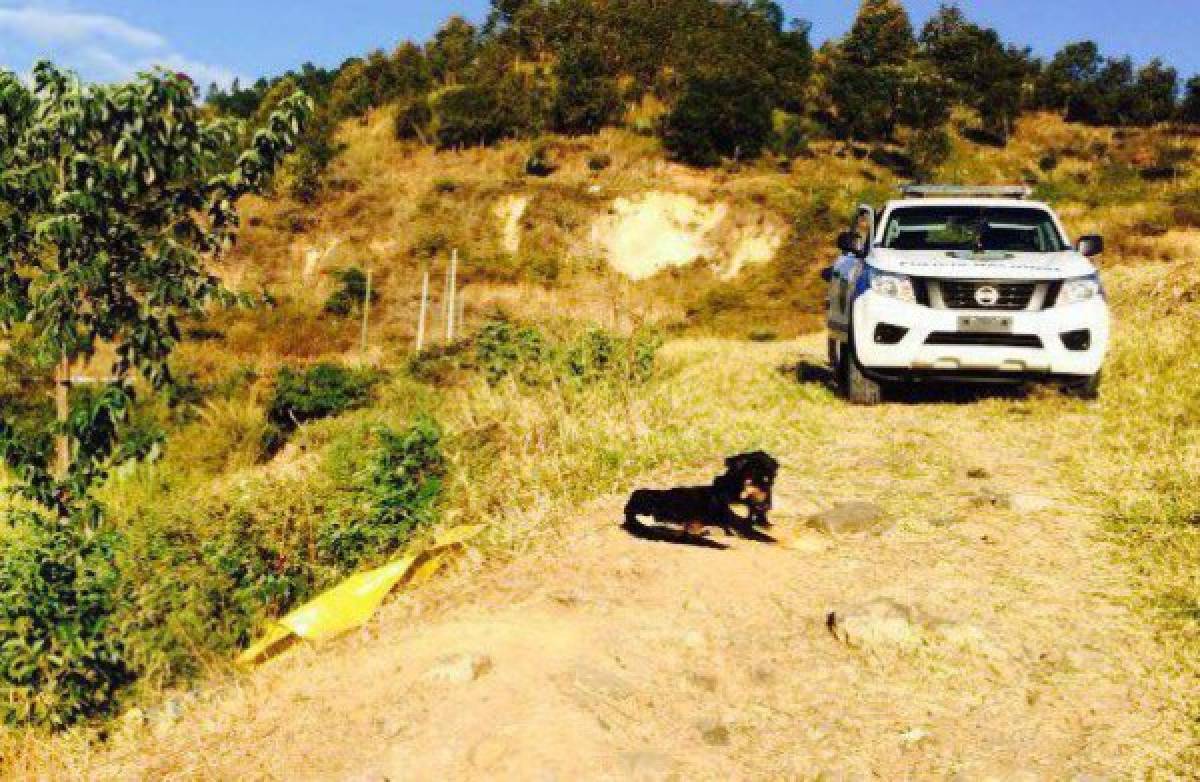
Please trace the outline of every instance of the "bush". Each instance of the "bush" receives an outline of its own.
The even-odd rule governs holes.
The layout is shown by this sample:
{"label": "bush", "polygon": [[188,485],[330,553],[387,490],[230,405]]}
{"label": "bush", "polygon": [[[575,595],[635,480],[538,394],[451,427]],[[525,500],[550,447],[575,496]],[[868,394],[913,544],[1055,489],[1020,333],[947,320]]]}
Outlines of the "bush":
{"label": "bush", "polygon": [[[367,275],[360,269],[356,267],[350,267],[334,273],[340,284],[339,289],[329,296],[324,306],[324,311],[329,314],[343,317],[357,312],[361,312],[363,303],[367,296]],[[373,290],[370,299],[372,303],[378,300],[378,292]]]}
{"label": "bush", "polygon": [[491,320],[484,325],[475,338],[476,362],[490,384],[495,385],[514,372],[525,382],[534,382],[543,369],[550,353],[545,337],[537,329],[527,326],[518,326],[506,320]]}
{"label": "bush", "polygon": [[949,135],[943,127],[929,130],[919,130],[914,132],[909,140],[907,152],[912,164],[913,173],[920,181],[931,181],[936,175],[938,170],[950,157],[953,151],[952,143]]}
{"label": "bush", "polygon": [[267,410],[268,431],[266,444],[268,452],[275,452],[299,426],[307,422],[335,416],[361,406],[369,399],[370,391],[380,378],[373,372],[352,370],[335,364],[323,363],[306,370],[295,370],[289,367],[282,368],[277,377],[272,398]]}
{"label": "bush", "polygon": [[439,147],[443,149],[465,146],[492,144],[504,137],[507,129],[500,119],[501,109],[490,90],[476,85],[470,85],[452,89],[440,96],[434,108],[436,120],[436,139]]}
{"label": "bush", "polygon": [[555,131],[566,134],[582,134],[595,133],[618,117],[623,106],[616,80],[608,73],[603,53],[595,47],[569,47],[561,53],[558,69],[559,84],[551,112]]}
{"label": "bush", "polygon": [[771,151],[778,156],[789,160],[806,154],[808,150],[808,140],[805,131],[802,118],[796,115],[778,111],[774,111],[772,120],[773,128],[769,144]]}
{"label": "bush", "polygon": [[8,514],[5,521],[11,528],[0,543],[0,715],[6,723],[64,727],[86,719],[111,714],[116,709],[119,690],[134,679],[111,616],[119,600],[120,577],[113,560],[120,539],[111,533],[93,534],[77,531],[74,518],[57,525],[30,512]]}
{"label": "bush", "polygon": [[405,545],[418,529],[431,525],[437,518],[437,503],[441,495],[445,461],[440,447],[441,434],[436,422],[427,417],[418,417],[406,431],[399,433],[383,426],[372,433],[375,442],[365,466],[356,477],[353,490],[342,505],[328,515],[318,534],[318,549],[323,560],[344,569],[354,569],[365,563],[381,561]]}
{"label": "bush", "polygon": [[603,153],[589,155],[587,162],[588,168],[593,172],[598,173],[607,169],[612,165],[613,161],[611,155]]}
{"label": "bush", "polygon": [[394,136],[399,141],[418,139],[424,143],[430,139],[430,133],[433,120],[433,113],[428,100],[425,96],[417,96],[398,103],[393,124]]}
{"label": "bush", "polygon": [[672,112],[667,116],[663,129],[663,143],[673,158],[693,165],[712,166],[720,163],[722,158],[755,159],[767,143],[772,131],[772,109],[769,90],[757,80],[736,74],[722,74],[714,76],[693,75],[686,80],[682,93]]}
{"label": "bush", "polygon": [[550,147],[545,144],[537,144],[525,164],[525,173],[531,176],[542,177],[547,177],[558,171],[558,165],[554,163]]}

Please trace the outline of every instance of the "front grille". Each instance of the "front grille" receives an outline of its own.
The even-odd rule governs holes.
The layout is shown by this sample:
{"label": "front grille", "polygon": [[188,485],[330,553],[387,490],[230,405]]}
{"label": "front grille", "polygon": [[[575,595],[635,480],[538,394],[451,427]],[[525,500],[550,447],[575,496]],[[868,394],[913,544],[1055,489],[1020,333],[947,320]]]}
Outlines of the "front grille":
{"label": "front grille", "polygon": [[931,345],[954,346],[987,346],[1041,349],[1045,345],[1038,335],[1023,335],[988,333],[948,332],[936,332],[927,337],[926,344]]}
{"label": "front grille", "polygon": [[[1028,282],[1011,283],[972,281],[942,280],[938,282],[944,306],[948,309],[978,309],[1013,311],[1029,310],[1038,283]],[[981,304],[976,293],[982,288],[992,288],[997,292],[995,304]]]}

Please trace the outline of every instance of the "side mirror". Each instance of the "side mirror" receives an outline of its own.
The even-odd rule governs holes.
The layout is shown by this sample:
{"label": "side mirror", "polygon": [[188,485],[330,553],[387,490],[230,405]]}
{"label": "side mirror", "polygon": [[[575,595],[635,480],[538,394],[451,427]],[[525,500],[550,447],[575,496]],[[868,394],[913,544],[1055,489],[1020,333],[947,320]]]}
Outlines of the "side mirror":
{"label": "side mirror", "polygon": [[1084,256],[1089,258],[1097,256],[1103,253],[1105,249],[1105,245],[1103,237],[1096,235],[1088,235],[1080,238],[1077,247],[1079,253]]}
{"label": "side mirror", "polygon": [[838,236],[837,245],[839,250],[843,253],[849,255],[860,255],[862,251],[862,239],[856,232],[843,232]]}
{"label": "side mirror", "polygon": [[820,275],[822,280],[827,283],[831,283],[833,276],[833,268],[831,265],[830,267],[826,267],[821,270]]}

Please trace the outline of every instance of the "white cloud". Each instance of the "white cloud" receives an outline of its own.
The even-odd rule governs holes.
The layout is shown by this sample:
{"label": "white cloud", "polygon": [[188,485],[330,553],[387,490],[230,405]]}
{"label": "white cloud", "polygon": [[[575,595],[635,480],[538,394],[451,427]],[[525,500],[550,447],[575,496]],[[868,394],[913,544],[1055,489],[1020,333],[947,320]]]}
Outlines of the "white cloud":
{"label": "white cloud", "polygon": [[60,45],[66,43],[83,43],[106,40],[134,48],[147,49],[161,48],[167,45],[166,39],[157,33],[134,26],[114,17],[105,15],[66,12],[28,6],[14,9],[0,9],[0,32],[7,32],[44,45]]}
{"label": "white cloud", "polygon": [[[19,7],[0,7],[0,49],[14,49],[31,57],[27,63],[0,62],[14,69],[24,70],[34,59],[49,59],[63,66],[77,70],[86,78],[107,81],[123,80],[157,66],[186,73],[201,87],[213,82],[227,87],[237,75],[229,68],[192,59],[174,48],[166,37],[151,30],[142,28],[110,15],[78,12],[31,5]],[[5,45],[14,40],[15,46]]]}

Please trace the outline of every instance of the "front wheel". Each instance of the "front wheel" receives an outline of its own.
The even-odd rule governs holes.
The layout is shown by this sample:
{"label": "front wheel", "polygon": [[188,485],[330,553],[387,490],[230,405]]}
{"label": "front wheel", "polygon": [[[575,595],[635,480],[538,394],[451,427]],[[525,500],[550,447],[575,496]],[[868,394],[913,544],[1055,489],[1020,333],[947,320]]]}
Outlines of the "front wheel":
{"label": "front wheel", "polygon": [[847,342],[841,353],[841,360],[839,370],[840,391],[843,397],[853,404],[867,406],[873,406],[883,403],[883,389],[881,385],[864,374],[860,365],[852,342]]}
{"label": "front wheel", "polygon": [[1102,373],[1099,372],[1094,375],[1080,380],[1071,382],[1063,387],[1063,392],[1068,396],[1077,399],[1088,401],[1093,401],[1099,399],[1102,382]]}

